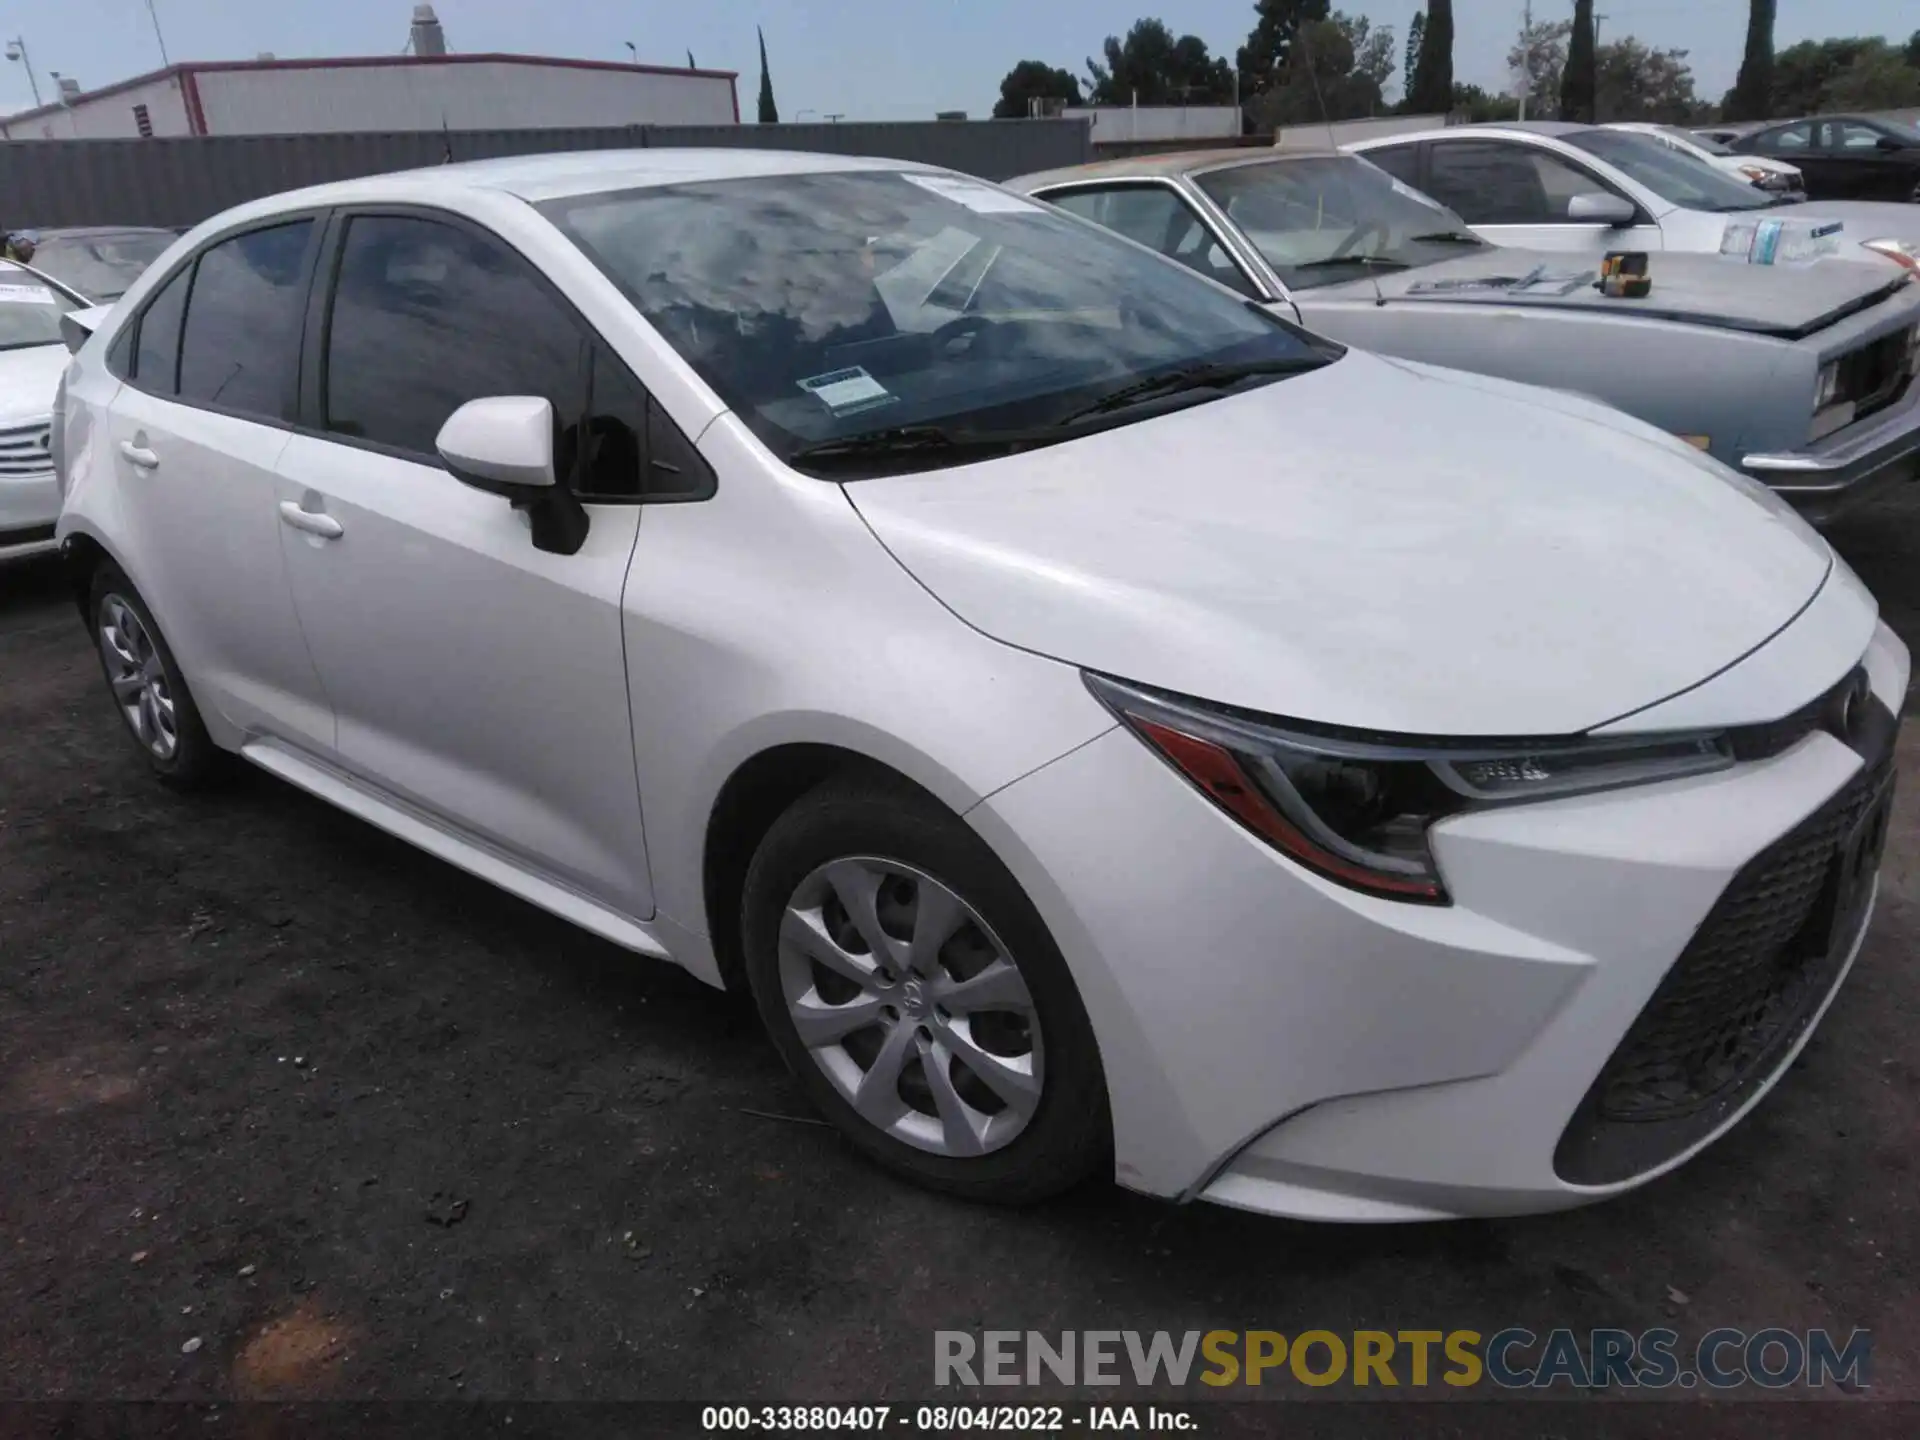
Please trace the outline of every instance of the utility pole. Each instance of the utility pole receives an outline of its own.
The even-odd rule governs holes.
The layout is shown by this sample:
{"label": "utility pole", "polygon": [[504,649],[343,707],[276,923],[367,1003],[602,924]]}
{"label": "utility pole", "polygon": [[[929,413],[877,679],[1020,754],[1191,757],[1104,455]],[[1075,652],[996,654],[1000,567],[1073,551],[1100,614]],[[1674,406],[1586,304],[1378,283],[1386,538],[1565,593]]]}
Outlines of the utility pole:
{"label": "utility pole", "polygon": [[26,71],[34,99],[35,108],[40,108],[43,102],[38,88],[37,81],[24,38],[17,37],[7,43],[6,50],[7,58],[22,63]]}

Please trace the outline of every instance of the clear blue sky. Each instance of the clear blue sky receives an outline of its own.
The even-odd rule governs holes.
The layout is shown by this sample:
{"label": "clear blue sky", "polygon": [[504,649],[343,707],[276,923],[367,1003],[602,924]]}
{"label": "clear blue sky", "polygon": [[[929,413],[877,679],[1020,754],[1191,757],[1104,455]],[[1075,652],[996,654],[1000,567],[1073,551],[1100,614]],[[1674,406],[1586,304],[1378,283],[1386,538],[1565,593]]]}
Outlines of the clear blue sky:
{"label": "clear blue sky", "polygon": [[[739,70],[744,113],[750,114],[757,73],[754,26],[764,25],[781,116],[840,111],[853,119],[921,119],[942,108],[989,112],[1001,75],[1019,58],[1040,58],[1078,72],[1104,39],[1143,15],[1159,15],[1177,32],[1197,33],[1217,52],[1230,56],[1252,24],[1251,0],[695,0],[436,0],[452,47],[624,60],[629,39],[647,61],[682,64],[690,48],[701,66]],[[267,50],[284,57],[399,52],[405,42],[412,0],[155,0],[170,56],[176,61],[248,58]],[[72,75],[91,88],[158,67],[160,58],[143,0],[0,0],[0,33],[24,36],[45,94],[50,70]],[[1652,44],[1688,48],[1702,95],[1716,98],[1731,84],[1743,41],[1746,0],[1599,0],[1603,39],[1629,32]],[[1906,37],[1920,22],[1916,0],[1780,0],[1777,43],[1827,35],[1877,33]],[[1504,85],[1504,55],[1518,26],[1523,0],[1457,0],[1456,77],[1494,88]],[[1336,7],[1392,25],[1400,37],[1421,0],[1336,0]],[[0,63],[0,113],[26,108],[32,100],[21,65]],[[1536,18],[1571,10],[1571,0],[1535,0]]]}

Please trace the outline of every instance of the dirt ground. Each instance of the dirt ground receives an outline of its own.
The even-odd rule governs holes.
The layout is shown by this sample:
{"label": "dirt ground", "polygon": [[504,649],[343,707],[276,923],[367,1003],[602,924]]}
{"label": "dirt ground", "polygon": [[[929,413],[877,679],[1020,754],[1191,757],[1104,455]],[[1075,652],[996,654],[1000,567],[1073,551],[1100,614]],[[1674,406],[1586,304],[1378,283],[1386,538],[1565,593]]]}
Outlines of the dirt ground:
{"label": "dirt ground", "polygon": [[[1920,1186],[1915,1164],[1920,1063],[1920,729],[1902,733],[1903,789],[1877,917],[1853,976],[1794,1073],[1745,1125],[1682,1172],[1612,1204],[1543,1219],[1398,1228],[1320,1228],[1147,1200],[1103,1184],[1024,1214],[981,1209],[916,1192],[875,1172],[815,1122],[745,1008],[667,968],[631,958],[260,774],[215,799],[179,799],[150,782],[107,702],[97,666],[57,571],[43,566],[0,576],[0,1397],[832,1400],[929,1398],[934,1329],[1443,1329],[1766,1326],[1875,1332],[1871,1398],[1920,1400]],[[1910,643],[1920,649],[1920,485],[1911,494],[1840,523],[1833,536]]]}

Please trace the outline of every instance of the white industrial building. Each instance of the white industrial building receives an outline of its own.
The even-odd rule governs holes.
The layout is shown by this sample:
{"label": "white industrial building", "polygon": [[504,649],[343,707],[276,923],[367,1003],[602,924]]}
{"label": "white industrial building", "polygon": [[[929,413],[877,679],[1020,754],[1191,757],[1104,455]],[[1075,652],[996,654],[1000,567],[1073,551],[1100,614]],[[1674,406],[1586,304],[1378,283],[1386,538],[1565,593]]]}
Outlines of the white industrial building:
{"label": "white industrial building", "polygon": [[1241,113],[1237,106],[1140,106],[1104,105],[1100,106],[1066,107],[1058,112],[1063,118],[1091,121],[1091,141],[1095,146],[1146,142],[1203,141],[1237,137],[1241,132]]}
{"label": "white industrial building", "polygon": [[408,55],[184,63],[87,92],[62,79],[60,100],[0,120],[0,139],[23,140],[400,131],[735,124],[739,119],[735,72],[503,54],[450,54],[430,6],[417,6]]}

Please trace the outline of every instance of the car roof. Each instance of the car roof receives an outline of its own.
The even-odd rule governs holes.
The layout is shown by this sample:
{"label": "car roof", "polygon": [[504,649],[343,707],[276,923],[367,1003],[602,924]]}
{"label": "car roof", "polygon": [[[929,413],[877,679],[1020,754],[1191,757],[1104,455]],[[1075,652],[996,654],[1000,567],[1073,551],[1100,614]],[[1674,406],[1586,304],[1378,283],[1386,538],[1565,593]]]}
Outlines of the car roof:
{"label": "car roof", "polygon": [[323,184],[253,202],[231,213],[272,213],[298,207],[377,200],[424,199],[484,191],[503,192],[534,202],[569,196],[716,180],[859,171],[934,171],[940,168],[898,159],[791,151],[705,147],[575,151],[459,162]]}
{"label": "car roof", "polygon": [[1360,152],[1389,144],[1414,142],[1474,135],[1563,138],[1596,130],[1602,127],[1573,122],[1553,121],[1490,121],[1430,128],[1425,130],[1393,133],[1350,142],[1342,148]]}
{"label": "car roof", "polygon": [[1321,145],[1302,148],[1249,147],[1204,149],[1139,155],[1032,173],[1004,182],[1010,188],[1029,191],[1063,183],[1105,179],[1144,179],[1202,173],[1244,166],[1312,158],[1351,158],[1338,149]]}
{"label": "car roof", "polygon": [[174,235],[179,232],[164,227],[136,225],[117,225],[38,228],[24,227],[35,235],[41,244],[50,240],[65,239],[85,239],[126,235]]}

